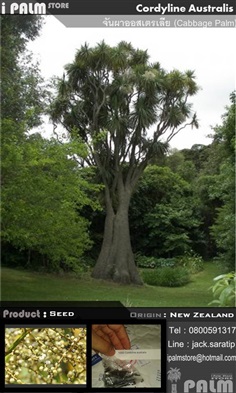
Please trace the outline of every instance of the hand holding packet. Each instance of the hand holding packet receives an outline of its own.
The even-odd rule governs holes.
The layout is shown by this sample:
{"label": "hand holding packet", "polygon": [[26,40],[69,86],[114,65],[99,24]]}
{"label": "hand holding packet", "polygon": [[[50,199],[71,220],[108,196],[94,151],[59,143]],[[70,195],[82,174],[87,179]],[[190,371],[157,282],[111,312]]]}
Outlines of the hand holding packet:
{"label": "hand holding packet", "polygon": [[113,357],[108,357],[101,354],[97,354],[98,360],[93,363],[92,372],[92,383],[93,387],[103,387],[110,388],[114,387],[149,388],[159,388],[161,384],[161,327],[157,324],[152,324],[148,325],[144,324],[127,324],[125,327],[131,343],[131,349],[117,349]]}

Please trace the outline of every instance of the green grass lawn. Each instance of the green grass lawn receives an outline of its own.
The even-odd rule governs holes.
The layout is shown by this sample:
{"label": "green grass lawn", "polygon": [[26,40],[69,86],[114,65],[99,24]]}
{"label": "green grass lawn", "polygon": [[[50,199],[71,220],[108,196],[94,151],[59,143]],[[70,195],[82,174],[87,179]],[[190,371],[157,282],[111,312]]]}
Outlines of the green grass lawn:
{"label": "green grass lawn", "polygon": [[205,270],[191,277],[193,281],[185,286],[175,288],[146,286],[126,286],[92,279],[88,274],[84,274],[82,278],[62,277],[53,275],[34,273],[27,271],[18,270],[6,268],[2,268],[2,300],[30,300],[80,301],[89,300],[97,301],[112,300],[121,301],[125,306],[156,307],[207,307],[212,298],[212,294],[209,288],[212,284],[212,279],[221,273],[217,265],[209,262],[205,264]]}

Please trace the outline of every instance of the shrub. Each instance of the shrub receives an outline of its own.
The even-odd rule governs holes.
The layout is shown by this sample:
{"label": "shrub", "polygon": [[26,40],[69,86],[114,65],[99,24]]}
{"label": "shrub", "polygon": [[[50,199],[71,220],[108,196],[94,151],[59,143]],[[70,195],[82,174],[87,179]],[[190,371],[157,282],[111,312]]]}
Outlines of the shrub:
{"label": "shrub", "polygon": [[162,267],[164,268],[159,268],[151,270],[144,270],[142,273],[142,277],[145,283],[155,286],[176,287],[183,286],[190,282],[190,276],[187,268],[182,267],[178,267],[174,268],[168,267]]}
{"label": "shrub", "polygon": [[194,254],[185,253],[184,255],[177,258],[176,262],[177,266],[187,268],[190,274],[194,274],[199,272],[203,270],[204,268],[204,262],[201,256]]}
{"label": "shrub", "polygon": [[160,269],[146,269],[142,271],[142,278],[145,283],[149,285],[155,286],[159,286],[160,284]]}
{"label": "shrub", "polygon": [[135,256],[135,261],[138,267],[145,268],[155,268],[156,266],[156,261],[155,257],[150,257],[142,255],[138,253]]}
{"label": "shrub", "polygon": [[235,306],[236,296],[236,275],[235,271],[230,273],[221,275],[214,278],[215,283],[210,289],[212,290],[213,296],[213,297],[218,299],[213,300],[209,305],[215,304],[219,306],[220,307],[233,307]]}
{"label": "shrub", "polygon": [[176,263],[176,260],[173,258],[159,258],[157,259],[156,260],[156,267],[160,268],[169,267],[175,267]]}
{"label": "shrub", "polygon": [[190,276],[188,270],[188,269],[182,267],[170,268],[172,267],[167,267],[162,269],[161,270],[161,281],[160,285],[163,286],[176,287],[186,285],[189,281],[190,283]]}
{"label": "shrub", "polygon": [[138,253],[135,256],[135,261],[138,267],[143,268],[157,268],[168,267],[172,267],[174,266],[176,262],[174,258],[160,258],[145,256]]}

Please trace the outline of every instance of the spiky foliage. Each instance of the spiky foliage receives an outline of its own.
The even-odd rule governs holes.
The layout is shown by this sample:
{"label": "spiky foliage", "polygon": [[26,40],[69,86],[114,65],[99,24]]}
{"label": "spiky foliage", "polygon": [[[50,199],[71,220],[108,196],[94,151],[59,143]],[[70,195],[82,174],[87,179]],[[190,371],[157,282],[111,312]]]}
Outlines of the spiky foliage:
{"label": "spiky foliage", "polygon": [[[104,177],[108,182],[110,176],[114,179],[124,166],[129,162],[129,170],[124,171],[128,179],[134,181],[142,168],[142,171],[151,158],[162,151],[177,132],[186,125],[187,120],[191,114],[191,106],[187,102],[188,97],[195,94],[198,90],[192,70],[182,73],[176,70],[168,73],[161,68],[159,63],[152,64],[148,62],[149,57],[146,51],[134,49],[130,43],[122,42],[116,47],[111,47],[102,42],[92,49],[86,44],[78,50],[73,63],[66,66],[67,76],[58,81],[58,95],[51,108],[51,115],[54,122],[61,122],[73,136],[77,135],[89,145],[90,154],[87,160],[89,164],[94,163],[98,166]],[[188,123],[193,126],[197,126],[196,114]]]}

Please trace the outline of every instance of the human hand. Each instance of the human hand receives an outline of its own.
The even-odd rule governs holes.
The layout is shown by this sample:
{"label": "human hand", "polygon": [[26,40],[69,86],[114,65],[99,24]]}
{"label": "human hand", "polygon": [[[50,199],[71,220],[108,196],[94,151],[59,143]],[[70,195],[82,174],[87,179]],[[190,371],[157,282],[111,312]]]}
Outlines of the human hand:
{"label": "human hand", "polygon": [[115,353],[115,349],[130,349],[130,341],[126,332],[124,325],[111,325],[104,324],[100,325],[92,325],[92,348],[96,351],[100,352],[108,356],[113,356]]}

